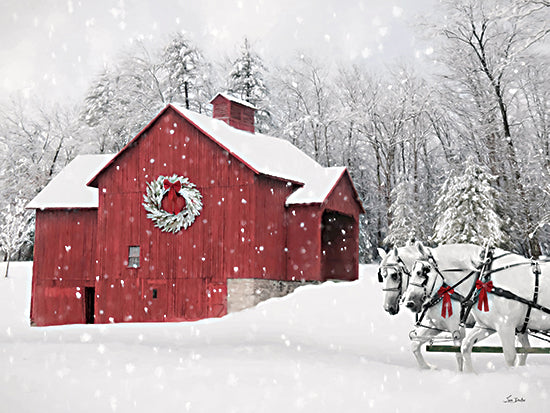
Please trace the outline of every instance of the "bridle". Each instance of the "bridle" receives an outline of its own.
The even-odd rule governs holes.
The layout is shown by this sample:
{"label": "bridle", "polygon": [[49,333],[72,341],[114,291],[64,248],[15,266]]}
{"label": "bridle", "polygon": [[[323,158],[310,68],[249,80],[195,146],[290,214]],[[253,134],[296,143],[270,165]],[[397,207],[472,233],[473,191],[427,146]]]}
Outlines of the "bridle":
{"label": "bridle", "polygon": [[[409,284],[423,289],[422,302],[424,303],[433,296],[436,283],[436,280],[432,283],[430,291],[428,292],[427,284],[429,279],[428,274],[433,269],[437,276],[441,277],[444,284],[445,282],[443,275],[439,269],[435,260],[431,254],[426,258],[416,260],[414,268],[416,264],[420,264],[421,268],[420,273],[417,273],[416,276],[411,276],[411,280]],[[415,281],[416,278],[421,278],[421,283]]]}
{"label": "bridle", "polygon": [[[410,277],[410,273],[407,268],[405,264],[399,256],[397,256],[397,262],[395,263],[385,264],[381,266],[378,271],[378,282],[383,283],[388,274],[387,269],[391,268],[395,269],[395,274],[398,278],[398,282],[397,286],[393,287],[386,287],[382,288],[382,291],[389,292],[398,292],[397,302],[402,298],[403,292],[407,289]],[[407,285],[403,289],[403,282],[404,274],[406,277]]]}

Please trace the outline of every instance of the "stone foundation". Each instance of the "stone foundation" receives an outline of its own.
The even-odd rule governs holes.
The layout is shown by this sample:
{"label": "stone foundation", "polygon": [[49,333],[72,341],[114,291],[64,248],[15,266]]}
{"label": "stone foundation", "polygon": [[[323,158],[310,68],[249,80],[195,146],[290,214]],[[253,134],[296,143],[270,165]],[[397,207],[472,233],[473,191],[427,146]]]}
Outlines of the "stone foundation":
{"label": "stone foundation", "polygon": [[246,278],[248,279],[227,279],[227,292],[228,290],[227,305],[228,313],[239,311],[248,308],[253,307],[259,303],[270,298],[278,297],[282,297],[293,292],[298,287],[309,284],[318,284],[318,282],[312,281],[283,281]]}

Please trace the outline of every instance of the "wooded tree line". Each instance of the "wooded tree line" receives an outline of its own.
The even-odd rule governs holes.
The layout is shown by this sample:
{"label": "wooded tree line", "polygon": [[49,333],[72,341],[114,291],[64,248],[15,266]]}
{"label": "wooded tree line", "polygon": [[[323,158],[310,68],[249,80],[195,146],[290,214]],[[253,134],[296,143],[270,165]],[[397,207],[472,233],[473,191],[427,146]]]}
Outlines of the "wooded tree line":
{"label": "wooded tree line", "polygon": [[[121,54],[118,60],[105,67],[92,83],[82,104],[76,108],[47,105],[36,108],[15,99],[0,110],[0,200],[2,233],[26,233],[7,228],[17,199],[30,200],[77,153],[101,153],[118,151],[169,102],[177,102],[194,111],[210,114],[209,100],[219,91],[228,91],[258,107],[256,123],[258,131],[287,139],[325,166],[347,165],[366,210],[360,225],[362,262],[373,258],[377,246],[401,245],[414,238],[430,243],[457,242],[490,243],[531,256],[550,251],[550,103],[548,35],[549,2],[533,0],[463,0],[445,2],[441,7],[444,17],[422,28],[434,40],[430,74],[395,64],[378,73],[363,65],[335,64],[327,60],[301,54],[281,65],[260,57],[246,38],[237,53],[223,61],[209,61],[198,47],[181,34],[175,34],[168,43],[152,51],[139,44]],[[31,215],[20,210],[22,226],[32,226]]]}

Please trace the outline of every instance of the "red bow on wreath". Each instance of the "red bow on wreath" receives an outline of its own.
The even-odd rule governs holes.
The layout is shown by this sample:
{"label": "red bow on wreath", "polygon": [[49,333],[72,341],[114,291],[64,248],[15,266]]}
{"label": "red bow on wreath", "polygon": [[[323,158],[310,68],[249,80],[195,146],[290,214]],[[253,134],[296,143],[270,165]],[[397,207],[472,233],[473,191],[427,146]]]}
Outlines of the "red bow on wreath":
{"label": "red bow on wreath", "polygon": [[475,285],[478,290],[480,290],[478,302],[478,309],[482,311],[489,312],[489,306],[487,293],[491,292],[493,288],[493,282],[489,281],[485,283],[479,280],[477,280]]}
{"label": "red bow on wreath", "polygon": [[454,292],[454,289],[451,289],[451,287],[447,287],[441,286],[438,291],[438,295],[443,298],[442,309],[441,316],[444,318],[449,317],[453,315],[451,296]]}
{"label": "red bow on wreath", "polygon": [[185,200],[179,193],[182,187],[180,180],[172,183],[166,178],[163,183],[165,189],[169,190],[163,198],[161,203],[162,209],[169,213],[176,215],[184,209],[186,204]]}

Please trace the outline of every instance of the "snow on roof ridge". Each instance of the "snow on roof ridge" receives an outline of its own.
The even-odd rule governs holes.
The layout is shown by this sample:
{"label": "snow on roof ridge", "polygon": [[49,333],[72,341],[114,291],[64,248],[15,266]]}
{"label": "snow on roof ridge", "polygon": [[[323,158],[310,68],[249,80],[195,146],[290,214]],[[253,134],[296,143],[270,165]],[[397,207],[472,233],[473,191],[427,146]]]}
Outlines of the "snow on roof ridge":
{"label": "snow on roof ridge", "polygon": [[303,184],[302,188],[297,189],[287,200],[286,204],[322,203],[339,180],[346,168],[342,167],[325,168],[287,140],[263,134],[244,131],[230,126],[221,120],[212,118],[186,109],[176,103],[171,105],[196,126],[227,150],[258,173]]}
{"label": "snow on roof ridge", "polygon": [[302,187],[298,189],[288,197],[285,204],[287,205],[302,204],[307,204],[323,202],[329,195],[347,169],[344,167],[322,167],[321,171],[315,171],[319,172],[313,177]]}
{"label": "snow on roof ridge", "polygon": [[98,189],[86,185],[88,181],[107,165],[107,164],[116,155],[112,154],[89,154],[85,155],[79,155],[63,168],[36,197],[27,204],[26,208],[31,209],[36,209],[57,208],[61,209],[72,208],[98,208]]}
{"label": "snow on roof ridge", "polygon": [[257,110],[257,108],[249,102],[245,100],[239,98],[226,92],[219,92],[210,100],[210,104],[216,97],[221,96],[229,100],[237,103],[250,108]]}

